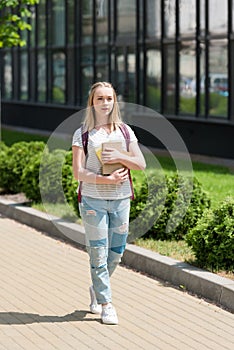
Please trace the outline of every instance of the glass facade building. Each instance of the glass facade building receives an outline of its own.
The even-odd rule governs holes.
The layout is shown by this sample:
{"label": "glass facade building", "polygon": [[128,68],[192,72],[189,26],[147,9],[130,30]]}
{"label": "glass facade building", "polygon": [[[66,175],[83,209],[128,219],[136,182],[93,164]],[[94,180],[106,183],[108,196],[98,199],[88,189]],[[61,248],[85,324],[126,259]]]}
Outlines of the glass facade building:
{"label": "glass facade building", "polygon": [[[25,34],[28,43],[26,47],[9,49],[1,49],[1,81],[3,113],[15,113],[17,107],[22,113],[25,107],[25,125],[27,105],[63,111],[77,110],[85,106],[89,89],[94,81],[111,81],[117,91],[120,100],[144,105],[161,113],[173,121],[180,129],[193,128],[198,134],[198,126],[214,127],[229,126],[228,135],[233,132],[234,116],[234,0],[59,0],[40,0],[40,4],[34,8],[31,19],[32,31]],[[51,129],[62,120],[55,120],[47,127]],[[190,151],[205,153],[205,149],[195,148]],[[10,123],[17,124],[14,116]],[[224,155],[232,157],[232,152]],[[24,126],[34,126],[29,123]],[[8,118],[3,116],[6,123]]]}

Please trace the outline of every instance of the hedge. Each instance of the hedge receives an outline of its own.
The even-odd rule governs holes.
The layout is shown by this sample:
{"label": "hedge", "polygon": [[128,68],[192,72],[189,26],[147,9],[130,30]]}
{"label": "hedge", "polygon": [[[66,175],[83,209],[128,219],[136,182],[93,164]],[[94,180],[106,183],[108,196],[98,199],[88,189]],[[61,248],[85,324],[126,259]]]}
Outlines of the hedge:
{"label": "hedge", "polygon": [[234,271],[234,197],[227,197],[216,210],[206,210],[203,215],[199,220],[195,228],[191,229],[186,236],[185,239],[189,246],[191,246],[195,254],[198,265],[204,268],[210,268],[213,270],[219,270]]}

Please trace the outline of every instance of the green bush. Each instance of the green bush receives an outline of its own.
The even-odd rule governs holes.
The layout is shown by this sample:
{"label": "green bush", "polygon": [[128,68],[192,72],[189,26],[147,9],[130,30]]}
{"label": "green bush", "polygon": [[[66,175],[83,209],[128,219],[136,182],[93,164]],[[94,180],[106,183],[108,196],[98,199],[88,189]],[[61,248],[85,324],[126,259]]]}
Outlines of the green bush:
{"label": "green bush", "polygon": [[195,254],[199,266],[205,268],[210,268],[213,270],[219,270],[234,271],[234,198],[230,197],[225,199],[217,209],[213,210],[210,209],[205,211],[203,215],[194,228],[186,235],[185,239],[189,246],[191,246]]}
{"label": "green bush", "polygon": [[42,158],[40,168],[40,174],[39,178],[40,182],[40,188],[42,199],[43,201],[51,203],[60,203],[64,202],[64,196],[62,184],[62,169],[66,155],[66,151],[61,149],[56,149],[49,153],[45,153]]}
{"label": "green bush", "polygon": [[[130,220],[134,223],[130,225],[132,237],[134,237],[134,232],[139,232],[135,236],[151,237],[157,240],[180,240],[187,234],[188,230],[196,225],[197,221],[203,213],[204,209],[210,207],[210,201],[206,194],[202,189],[201,185],[197,179],[179,178],[177,174],[175,175],[167,176],[164,178],[158,178],[154,177],[148,180],[148,184],[144,183],[136,192],[136,199],[132,202],[130,214]],[[190,203],[187,209],[186,205],[190,197],[191,186],[193,185]],[[181,215],[186,209],[186,213],[182,218]],[[133,220],[140,216],[140,219],[134,222]],[[140,215],[141,211],[144,210],[144,215]],[[146,233],[145,228],[149,228]],[[173,213],[171,218],[172,211]]]}
{"label": "green bush", "polygon": [[[41,152],[33,157],[33,160],[27,165],[23,171],[23,173],[21,178],[22,188],[22,192],[24,192],[27,198],[37,203],[41,202],[41,197],[39,183],[39,174],[42,156]],[[44,155],[49,153],[47,147],[44,151]]]}
{"label": "green bush", "polygon": [[14,144],[6,150],[6,153],[2,160],[0,164],[1,182],[1,186],[7,191],[15,193],[18,193],[22,191],[22,185],[21,178],[24,170],[33,160],[35,156],[42,153],[46,143],[37,141],[27,142],[21,141],[23,142],[18,142]]}
{"label": "green bush", "polygon": [[73,206],[75,213],[79,216],[80,216],[77,199],[77,189],[78,185],[76,180],[75,180],[73,176],[72,161],[72,151],[68,151],[66,154],[65,161],[62,170],[62,183],[65,197],[68,203]]}
{"label": "green bush", "polygon": [[0,141],[0,155],[2,152],[5,153],[7,151],[8,147],[3,141]]}
{"label": "green bush", "polygon": [[5,144],[4,142],[0,141],[0,188],[4,189],[6,188],[5,181],[5,177],[2,169],[4,169],[6,161],[7,161],[7,154],[8,148]]}

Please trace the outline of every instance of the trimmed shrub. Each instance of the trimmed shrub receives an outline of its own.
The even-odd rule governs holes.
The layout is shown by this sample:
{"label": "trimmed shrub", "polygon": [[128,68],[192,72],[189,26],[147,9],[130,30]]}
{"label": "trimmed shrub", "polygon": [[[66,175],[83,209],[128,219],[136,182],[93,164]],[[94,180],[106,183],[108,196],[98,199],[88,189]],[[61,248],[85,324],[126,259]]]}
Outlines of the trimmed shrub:
{"label": "trimmed shrub", "polygon": [[43,201],[51,203],[59,203],[64,202],[64,194],[62,184],[62,169],[66,155],[66,151],[61,149],[57,149],[47,154],[44,154],[41,160],[40,173],[39,175],[41,196]]}
{"label": "trimmed shrub", "polygon": [[1,187],[10,192],[17,193],[22,192],[22,185],[21,178],[24,170],[33,160],[35,156],[42,153],[46,143],[37,141],[27,142],[22,142],[17,142],[7,149],[6,154],[3,160],[0,164],[1,182]]}
{"label": "trimmed shrub", "polygon": [[[180,240],[187,234],[188,230],[196,225],[198,219],[202,216],[204,209],[209,208],[210,206],[210,201],[206,194],[202,189],[201,185],[196,178],[191,179],[185,178],[179,179],[177,173],[176,175],[168,176],[164,178],[151,178],[148,182],[148,184],[144,183],[141,188],[137,192],[136,199],[132,203],[130,215],[131,222],[139,215],[143,209],[145,214],[140,216],[141,220],[136,220],[136,224],[132,226],[131,231],[143,232],[148,225],[149,228],[143,237],[150,237],[159,240]],[[191,186],[193,186],[190,202],[187,209],[186,207],[190,194]],[[181,213],[183,213],[186,209],[186,214],[182,217]],[[137,237],[141,237],[139,233]]]}
{"label": "trimmed shrub", "polygon": [[8,150],[8,146],[2,141],[0,141],[0,154],[3,152],[4,153]]}
{"label": "trimmed shrub", "polygon": [[219,270],[234,271],[234,198],[228,196],[216,210],[206,210],[201,218],[198,222],[195,228],[191,229],[189,233],[186,235],[185,239],[189,246],[191,246],[195,254],[199,266],[205,268],[210,268],[213,270]]}
{"label": "trimmed shrub", "polygon": [[73,206],[75,212],[80,218],[79,208],[78,210],[77,193],[78,182],[75,180],[73,176],[72,161],[72,151],[68,151],[66,154],[65,161],[62,170],[62,182],[64,193],[65,196],[68,203]]}
{"label": "trimmed shrub", "polygon": [[[21,178],[22,188],[22,192],[24,192],[27,198],[33,201],[38,203],[41,202],[41,196],[39,184],[39,174],[42,156],[41,152],[33,157],[32,161],[27,165],[23,171],[22,177]],[[48,150],[47,148],[44,150],[44,154],[48,154]]]}
{"label": "trimmed shrub", "polygon": [[0,188],[4,189],[4,190],[6,189],[5,178],[3,170],[5,168],[5,164],[7,160],[7,154],[8,148],[5,144],[4,142],[0,141]]}

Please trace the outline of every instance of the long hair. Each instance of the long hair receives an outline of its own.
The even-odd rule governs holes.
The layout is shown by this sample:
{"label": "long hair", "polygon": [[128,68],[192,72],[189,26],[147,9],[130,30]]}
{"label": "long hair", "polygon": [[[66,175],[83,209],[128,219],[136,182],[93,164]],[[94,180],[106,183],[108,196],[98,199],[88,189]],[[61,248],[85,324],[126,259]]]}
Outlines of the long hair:
{"label": "long hair", "polygon": [[122,123],[120,112],[117,100],[117,96],[115,91],[111,83],[107,82],[96,82],[91,86],[87,103],[87,107],[84,120],[84,126],[85,130],[89,131],[93,129],[95,126],[95,111],[93,107],[93,103],[94,95],[95,92],[98,87],[105,87],[112,88],[113,92],[114,103],[113,108],[109,115],[109,121],[108,121],[111,125],[111,129],[115,130],[118,125]]}

